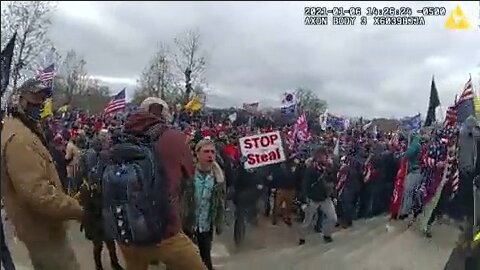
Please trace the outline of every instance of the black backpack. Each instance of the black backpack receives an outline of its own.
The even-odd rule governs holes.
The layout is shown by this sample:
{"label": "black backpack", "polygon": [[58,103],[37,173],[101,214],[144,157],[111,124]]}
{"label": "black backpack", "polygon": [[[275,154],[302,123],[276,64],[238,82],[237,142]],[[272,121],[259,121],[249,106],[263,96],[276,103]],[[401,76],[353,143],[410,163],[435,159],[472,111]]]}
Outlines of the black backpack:
{"label": "black backpack", "polygon": [[121,142],[113,147],[111,153],[111,162],[104,168],[102,181],[103,213],[105,232],[108,239],[113,239],[127,245],[131,244],[138,245],[151,245],[161,242],[168,220],[168,214],[170,210],[165,175],[161,161],[155,151],[153,143],[145,142]]}
{"label": "black backpack", "polygon": [[86,178],[87,183],[90,184],[97,184],[101,183],[102,173],[102,171],[100,167],[99,160],[100,153],[97,152],[92,149],[88,149],[82,153],[84,165],[84,167],[86,171],[84,174]]}

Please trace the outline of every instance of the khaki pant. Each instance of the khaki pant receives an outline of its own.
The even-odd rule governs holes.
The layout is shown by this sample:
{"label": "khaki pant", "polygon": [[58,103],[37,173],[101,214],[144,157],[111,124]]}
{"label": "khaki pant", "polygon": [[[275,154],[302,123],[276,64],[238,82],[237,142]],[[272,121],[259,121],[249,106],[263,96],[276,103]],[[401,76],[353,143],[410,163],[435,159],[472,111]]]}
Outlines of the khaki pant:
{"label": "khaki pant", "polygon": [[[293,200],[295,196],[295,190],[291,189],[278,189],[277,192],[275,200],[274,211],[274,218],[275,218],[281,215],[284,220],[290,220],[291,218],[292,208],[293,204]],[[285,207],[286,208],[282,209],[282,204],[285,203]]]}
{"label": "khaki pant", "polygon": [[55,240],[51,240],[42,244],[33,244],[25,243],[27,249],[31,260],[32,264],[34,270],[80,270],[80,266],[77,260],[73,249],[67,239],[59,239]]}
{"label": "khaki pant", "polygon": [[158,260],[165,264],[168,270],[205,270],[207,269],[200,256],[198,247],[183,233],[179,233],[174,236],[164,240],[157,246],[139,247],[119,245],[126,262],[126,270],[147,270],[151,261]]}

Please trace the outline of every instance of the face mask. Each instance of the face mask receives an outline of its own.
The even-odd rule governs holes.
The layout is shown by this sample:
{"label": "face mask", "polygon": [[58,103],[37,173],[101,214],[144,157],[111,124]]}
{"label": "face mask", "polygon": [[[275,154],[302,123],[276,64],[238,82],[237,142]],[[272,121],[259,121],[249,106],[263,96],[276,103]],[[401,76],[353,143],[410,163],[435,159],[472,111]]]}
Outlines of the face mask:
{"label": "face mask", "polygon": [[41,105],[28,104],[28,105],[25,111],[26,116],[33,121],[37,122],[40,121],[41,117],[42,105],[40,104]]}

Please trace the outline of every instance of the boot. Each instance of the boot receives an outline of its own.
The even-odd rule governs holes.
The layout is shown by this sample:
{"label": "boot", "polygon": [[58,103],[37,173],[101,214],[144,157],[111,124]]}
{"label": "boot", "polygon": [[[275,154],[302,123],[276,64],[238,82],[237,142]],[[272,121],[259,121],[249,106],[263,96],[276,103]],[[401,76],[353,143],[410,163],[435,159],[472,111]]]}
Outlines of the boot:
{"label": "boot", "polygon": [[120,265],[118,261],[112,261],[111,264],[111,268],[114,270],[124,270],[124,268]]}
{"label": "boot", "polygon": [[301,238],[300,237],[298,244],[300,246],[304,245],[305,243],[305,239]]}
{"label": "boot", "polygon": [[323,236],[323,239],[325,243],[331,243],[333,240],[331,236]]}

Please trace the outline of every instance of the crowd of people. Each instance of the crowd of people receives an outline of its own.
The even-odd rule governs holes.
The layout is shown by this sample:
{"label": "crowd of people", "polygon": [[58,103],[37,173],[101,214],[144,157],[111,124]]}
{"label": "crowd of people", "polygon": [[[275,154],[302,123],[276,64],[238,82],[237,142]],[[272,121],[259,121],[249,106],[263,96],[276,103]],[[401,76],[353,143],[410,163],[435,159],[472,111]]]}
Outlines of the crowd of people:
{"label": "crowd of people", "polygon": [[[333,242],[334,230],[354,226],[354,220],[389,213],[393,219],[420,220],[426,237],[432,237],[431,226],[436,219],[446,214],[458,220],[473,220],[473,179],[479,175],[480,161],[475,155],[480,151],[478,121],[472,116],[458,129],[456,125],[434,126],[416,133],[406,130],[390,134],[365,130],[360,124],[340,132],[330,127],[321,132],[312,132],[308,139],[285,139],[295,133],[292,125],[279,126],[272,123],[255,125],[182,112],[172,113],[165,101],[156,97],[146,98],[136,109],[114,115],[90,115],[79,110],[57,113],[48,119],[41,119],[40,113],[46,87],[40,80],[27,80],[18,90],[20,99],[10,117],[4,119],[2,135],[2,197],[7,215],[14,227],[18,238],[27,247],[34,269],[55,269],[76,270],[81,268],[67,237],[66,220],[78,220],[87,239],[93,242],[93,258],[97,270],[102,269],[101,254],[104,243],[108,249],[113,269],[122,269],[117,256],[117,245],[122,253],[128,270],[146,270],[151,263],[163,262],[169,270],[198,269],[213,269],[211,252],[214,235],[223,233],[227,201],[232,200],[238,216],[245,212],[252,213],[253,222],[263,213],[274,225],[281,221],[298,233],[298,244],[303,245],[313,229],[322,233],[325,243]],[[240,137],[280,130],[285,136],[283,144],[295,143],[295,147],[285,147],[287,159],[283,162],[254,169],[245,169],[239,143]],[[2,248],[2,263],[7,270],[9,265]]]}

